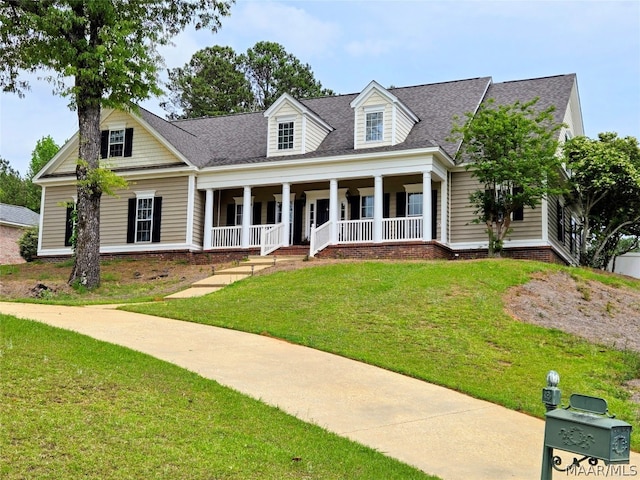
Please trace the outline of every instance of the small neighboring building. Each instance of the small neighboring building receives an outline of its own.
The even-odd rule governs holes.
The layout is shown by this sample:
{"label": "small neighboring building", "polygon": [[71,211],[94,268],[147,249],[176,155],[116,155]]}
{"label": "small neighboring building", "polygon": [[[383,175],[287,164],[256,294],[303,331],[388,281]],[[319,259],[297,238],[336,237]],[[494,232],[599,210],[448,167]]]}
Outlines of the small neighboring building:
{"label": "small neighboring building", "polygon": [[615,263],[614,272],[617,273],[630,276],[637,278],[640,278],[640,252],[632,252],[619,256],[615,259]]}
{"label": "small neighboring building", "polygon": [[0,203],[0,264],[8,264],[23,263],[24,259],[20,255],[19,250],[18,241],[26,229],[35,226],[39,225],[39,215],[26,207]]}

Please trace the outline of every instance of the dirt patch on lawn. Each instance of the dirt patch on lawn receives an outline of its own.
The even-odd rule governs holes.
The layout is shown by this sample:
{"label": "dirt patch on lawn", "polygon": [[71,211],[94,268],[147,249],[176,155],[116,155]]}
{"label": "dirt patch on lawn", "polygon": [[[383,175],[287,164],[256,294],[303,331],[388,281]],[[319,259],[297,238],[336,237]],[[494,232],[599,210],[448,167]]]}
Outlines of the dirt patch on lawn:
{"label": "dirt patch on lawn", "polygon": [[574,278],[567,272],[540,275],[523,285],[511,289],[504,299],[506,309],[514,317],[522,321],[550,328],[554,328],[583,337],[592,342],[607,345],[619,349],[627,349],[640,352],[640,291],[622,287],[615,288],[596,282]]}
{"label": "dirt patch on lawn", "polygon": [[[126,260],[106,261],[101,264],[101,286],[96,292],[82,293],[82,298],[89,300],[99,297],[113,297],[116,301],[139,295],[161,297],[165,295],[189,287],[193,282],[212,275],[212,265],[194,265],[184,262],[149,259],[150,260]],[[10,300],[14,299],[55,297],[62,295],[80,295],[67,282],[72,267],[69,261],[61,263],[33,263],[2,267],[0,271],[0,299]]]}

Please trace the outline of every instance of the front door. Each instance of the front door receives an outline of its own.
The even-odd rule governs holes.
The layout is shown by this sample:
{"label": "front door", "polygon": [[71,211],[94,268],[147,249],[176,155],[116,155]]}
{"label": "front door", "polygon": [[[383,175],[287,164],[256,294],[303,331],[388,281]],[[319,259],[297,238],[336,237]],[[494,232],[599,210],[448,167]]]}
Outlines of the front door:
{"label": "front door", "polygon": [[318,199],[316,202],[317,213],[316,220],[316,227],[318,227],[329,221],[329,199]]}

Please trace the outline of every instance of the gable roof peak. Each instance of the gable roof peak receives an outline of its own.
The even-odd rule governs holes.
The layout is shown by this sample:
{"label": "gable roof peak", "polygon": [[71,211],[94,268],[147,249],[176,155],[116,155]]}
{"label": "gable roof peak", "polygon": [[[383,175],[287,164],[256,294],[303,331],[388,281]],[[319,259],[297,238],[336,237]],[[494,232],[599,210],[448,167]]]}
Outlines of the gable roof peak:
{"label": "gable roof peak", "polygon": [[313,119],[320,125],[321,125],[329,131],[335,130],[334,128],[311,109],[295,98],[291,95],[285,92],[266,110],[264,111],[263,116],[267,118],[271,117],[283,104],[288,103],[291,105],[303,115]]}
{"label": "gable roof peak", "polygon": [[350,104],[351,108],[358,108],[370,95],[374,91],[375,91],[387,99],[391,103],[397,106],[405,112],[409,118],[411,118],[416,123],[420,121],[417,115],[396,96],[387,89],[383,87],[373,79],[363,90],[360,94],[356,96]]}

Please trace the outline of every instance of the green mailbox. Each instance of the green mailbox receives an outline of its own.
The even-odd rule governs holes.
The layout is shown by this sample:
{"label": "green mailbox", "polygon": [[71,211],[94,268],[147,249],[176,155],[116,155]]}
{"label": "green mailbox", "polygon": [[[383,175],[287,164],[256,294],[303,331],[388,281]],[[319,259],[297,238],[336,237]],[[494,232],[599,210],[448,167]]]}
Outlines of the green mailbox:
{"label": "green mailbox", "polygon": [[[545,436],[545,445],[554,448],[602,460],[607,464],[629,463],[631,425],[623,421],[607,416],[607,405],[604,399],[575,394],[571,396],[568,409],[556,409],[546,413]],[[590,409],[591,405],[602,407],[595,410]]]}
{"label": "green mailbox", "polygon": [[[569,406],[560,408],[560,391],[557,387],[560,378],[556,372],[552,371],[547,375],[547,387],[543,389],[542,398],[547,408],[544,438],[542,480],[550,480],[552,476],[552,468],[565,473],[586,459],[594,466],[599,460],[607,464],[628,464],[630,457],[630,445],[631,425],[609,414],[606,399],[577,394],[570,395]],[[561,463],[560,457],[553,455],[553,448],[584,456],[580,459],[574,458],[573,463],[564,469],[558,467]]]}

